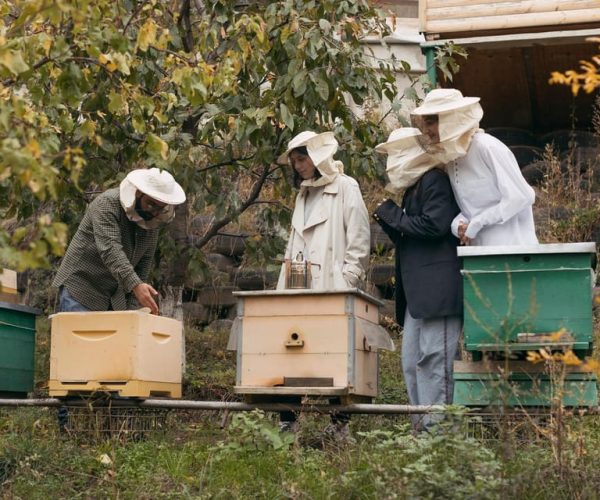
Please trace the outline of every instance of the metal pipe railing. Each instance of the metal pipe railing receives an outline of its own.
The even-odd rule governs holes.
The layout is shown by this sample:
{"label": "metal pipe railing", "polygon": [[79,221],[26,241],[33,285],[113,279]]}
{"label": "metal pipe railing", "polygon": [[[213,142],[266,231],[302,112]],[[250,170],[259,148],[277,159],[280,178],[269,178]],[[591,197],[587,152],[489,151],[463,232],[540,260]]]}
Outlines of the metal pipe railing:
{"label": "metal pipe railing", "polygon": [[252,403],[220,401],[173,400],[153,399],[137,400],[109,399],[100,399],[96,400],[83,398],[75,399],[43,398],[45,399],[0,399],[0,407],[50,407],[73,406],[106,405],[110,400],[110,405],[114,407],[125,406],[143,408],[153,408],[189,410],[219,411],[223,410],[230,411],[252,411],[256,409],[275,412],[284,411],[300,411],[322,413],[351,413],[374,414],[401,414],[424,413],[437,413],[445,411],[443,405],[432,406],[391,405],[387,404],[353,404],[347,405],[321,404],[281,403]]}
{"label": "metal pipe railing", "polygon": [[[421,406],[415,405],[374,404],[350,404],[346,405],[330,404],[271,403],[251,403],[223,401],[168,400],[164,399],[127,400],[123,399],[101,399],[95,400],[87,398],[74,399],[45,398],[41,399],[0,399],[0,407],[50,407],[73,406],[93,406],[99,403],[106,405],[110,400],[110,405],[114,407],[158,408],[167,409],[215,411],[252,411],[256,409],[273,412],[288,411],[298,411],[319,413],[378,414],[386,415],[440,413],[448,410],[444,405]],[[579,408],[574,411],[579,415],[587,414],[600,415],[600,406]],[[513,408],[514,412],[527,413],[527,408]],[[480,413],[478,409],[472,408],[469,413]],[[532,413],[539,413],[539,409],[531,409]]]}
{"label": "metal pipe railing", "polygon": [[231,402],[175,400],[168,401],[148,399],[140,403],[141,408],[160,408],[183,409],[208,410],[249,411],[256,409],[275,412],[284,411],[298,411],[322,413],[374,414],[404,414],[427,413],[439,413],[444,412],[444,405],[427,406],[376,404],[351,404],[347,405],[331,404],[272,403],[253,403]]}

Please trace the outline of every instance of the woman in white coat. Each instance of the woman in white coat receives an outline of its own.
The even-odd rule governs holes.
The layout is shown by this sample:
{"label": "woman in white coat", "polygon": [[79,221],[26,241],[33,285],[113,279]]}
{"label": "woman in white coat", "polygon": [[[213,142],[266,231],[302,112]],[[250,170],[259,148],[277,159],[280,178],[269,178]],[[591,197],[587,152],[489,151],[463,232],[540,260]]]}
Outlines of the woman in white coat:
{"label": "woman in white coat", "polygon": [[[318,133],[307,131],[299,134],[289,142],[287,150],[279,158],[280,163],[290,164],[294,171],[295,185],[300,188],[295,204],[290,235],[285,254],[286,261],[302,258],[308,261],[311,268],[311,281],[307,286],[313,289],[334,290],[360,287],[365,277],[370,249],[370,231],[369,216],[357,182],[343,173],[343,164],[332,159],[339,146],[332,132]],[[349,435],[349,416],[345,414],[334,414],[325,432],[338,441],[345,441]],[[294,432],[297,428],[296,415],[292,412],[280,412],[280,430]],[[286,289],[286,264],[281,271],[277,288]]]}
{"label": "woman in white coat", "polygon": [[[300,252],[310,265],[311,282],[308,286],[313,289],[334,290],[360,287],[365,277],[370,249],[370,229],[368,213],[357,182],[343,173],[343,164],[332,159],[339,146],[332,132],[318,133],[307,131],[299,134],[291,140],[285,153],[278,158],[281,163],[289,163],[292,167],[300,189],[296,199],[290,235],[285,254],[285,260],[295,260]],[[281,270],[277,288],[282,289],[286,287],[286,265]]]}

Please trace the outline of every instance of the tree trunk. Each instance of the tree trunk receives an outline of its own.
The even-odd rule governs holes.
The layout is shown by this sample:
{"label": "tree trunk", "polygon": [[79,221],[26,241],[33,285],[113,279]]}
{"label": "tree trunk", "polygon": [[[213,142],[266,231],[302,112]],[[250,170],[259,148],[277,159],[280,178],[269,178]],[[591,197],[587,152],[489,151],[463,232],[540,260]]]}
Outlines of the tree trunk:
{"label": "tree trunk", "polygon": [[162,280],[160,304],[161,314],[178,320],[183,321],[182,295],[183,291],[183,286],[189,261],[187,226],[187,203],[176,206],[175,213],[175,218],[168,226],[168,232],[170,236],[175,243],[176,249],[176,254],[170,258],[171,260],[167,267],[168,270]]}
{"label": "tree trunk", "polygon": [[183,322],[183,313],[182,300],[183,286],[181,285],[176,286],[166,285],[161,288],[160,309],[161,315],[166,316]]}
{"label": "tree trunk", "polygon": [[[183,324],[183,313],[182,298],[183,286],[181,285],[175,286],[165,285],[161,288],[160,311],[161,315],[169,317],[181,321]],[[182,350],[181,357],[182,373],[185,373],[186,363],[186,351],[185,332],[183,329],[181,342]]]}

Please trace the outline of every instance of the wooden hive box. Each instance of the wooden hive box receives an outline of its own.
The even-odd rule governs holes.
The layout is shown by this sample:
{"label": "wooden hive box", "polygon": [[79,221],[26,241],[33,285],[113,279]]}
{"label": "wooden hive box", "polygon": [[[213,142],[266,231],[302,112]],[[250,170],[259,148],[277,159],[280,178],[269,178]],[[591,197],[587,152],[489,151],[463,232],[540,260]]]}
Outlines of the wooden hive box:
{"label": "wooden hive box", "polygon": [[552,373],[552,368],[544,363],[532,363],[525,361],[503,360],[487,360],[479,362],[454,361],[454,391],[453,404],[465,406],[483,406],[550,407],[557,404],[557,398],[560,397],[560,404],[569,407],[594,407],[598,405],[597,377],[594,373],[587,371],[585,367],[569,365],[562,368],[564,372],[559,375]]}
{"label": "wooden hive box", "polygon": [[182,363],[182,323],[174,319],[152,315],[143,311],[115,311],[111,312],[77,312],[59,313],[51,316],[51,346],[49,392],[50,396],[65,396],[71,393],[102,391],[116,392],[122,397],[147,397],[154,395],[181,397]]}
{"label": "wooden hive box", "polygon": [[394,349],[393,343],[386,330],[379,326],[379,301],[359,290],[329,291],[303,290],[235,292],[238,302],[238,315],[232,329],[233,348],[237,349],[236,393],[245,394],[341,396],[376,397],[378,392],[378,348]]}
{"label": "wooden hive box", "polygon": [[12,270],[0,268],[0,301],[14,304],[18,304],[21,300],[20,295],[18,292],[17,277],[17,273]]}
{"label": "wooden hive box", "polygon": [[17,294],[17,273],[12,270],[0,268],[0,292],[10,294]]}
{"label": "wooden hive box", "polygon": [[462,247],[457,250],[463,263],[464,303],[464,328],[465,348],[470,351],[522,351],[535,350],[548,344],[561,345],[559,331],[563,330],[566,344],[582,356],[591,353],[593,336],[591,261],[595,253],[595,243],[546,244],[523,246],[485,246]]}

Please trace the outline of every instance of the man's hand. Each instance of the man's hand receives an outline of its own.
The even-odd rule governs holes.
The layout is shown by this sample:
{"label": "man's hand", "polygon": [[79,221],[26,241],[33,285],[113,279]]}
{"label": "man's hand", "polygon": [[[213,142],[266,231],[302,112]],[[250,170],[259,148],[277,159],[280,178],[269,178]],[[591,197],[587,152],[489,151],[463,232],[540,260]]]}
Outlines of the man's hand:
{"label": "man's hand", "polygon": [[466,246],[470,245],[471,241],[471,239],[465,234],[468,227],[468,223],[463,221],[460,221],[458,227],[458,234],[460,242],[461,245],[465,245]]}
{"label": "man's hand", "polygon": [[159,315],[159,309],[154,297],[158,296],[158,292],[150,285],[145,283],[141,283],[132,290],[140,306],[149,308],[151,313],[151,314]]}

